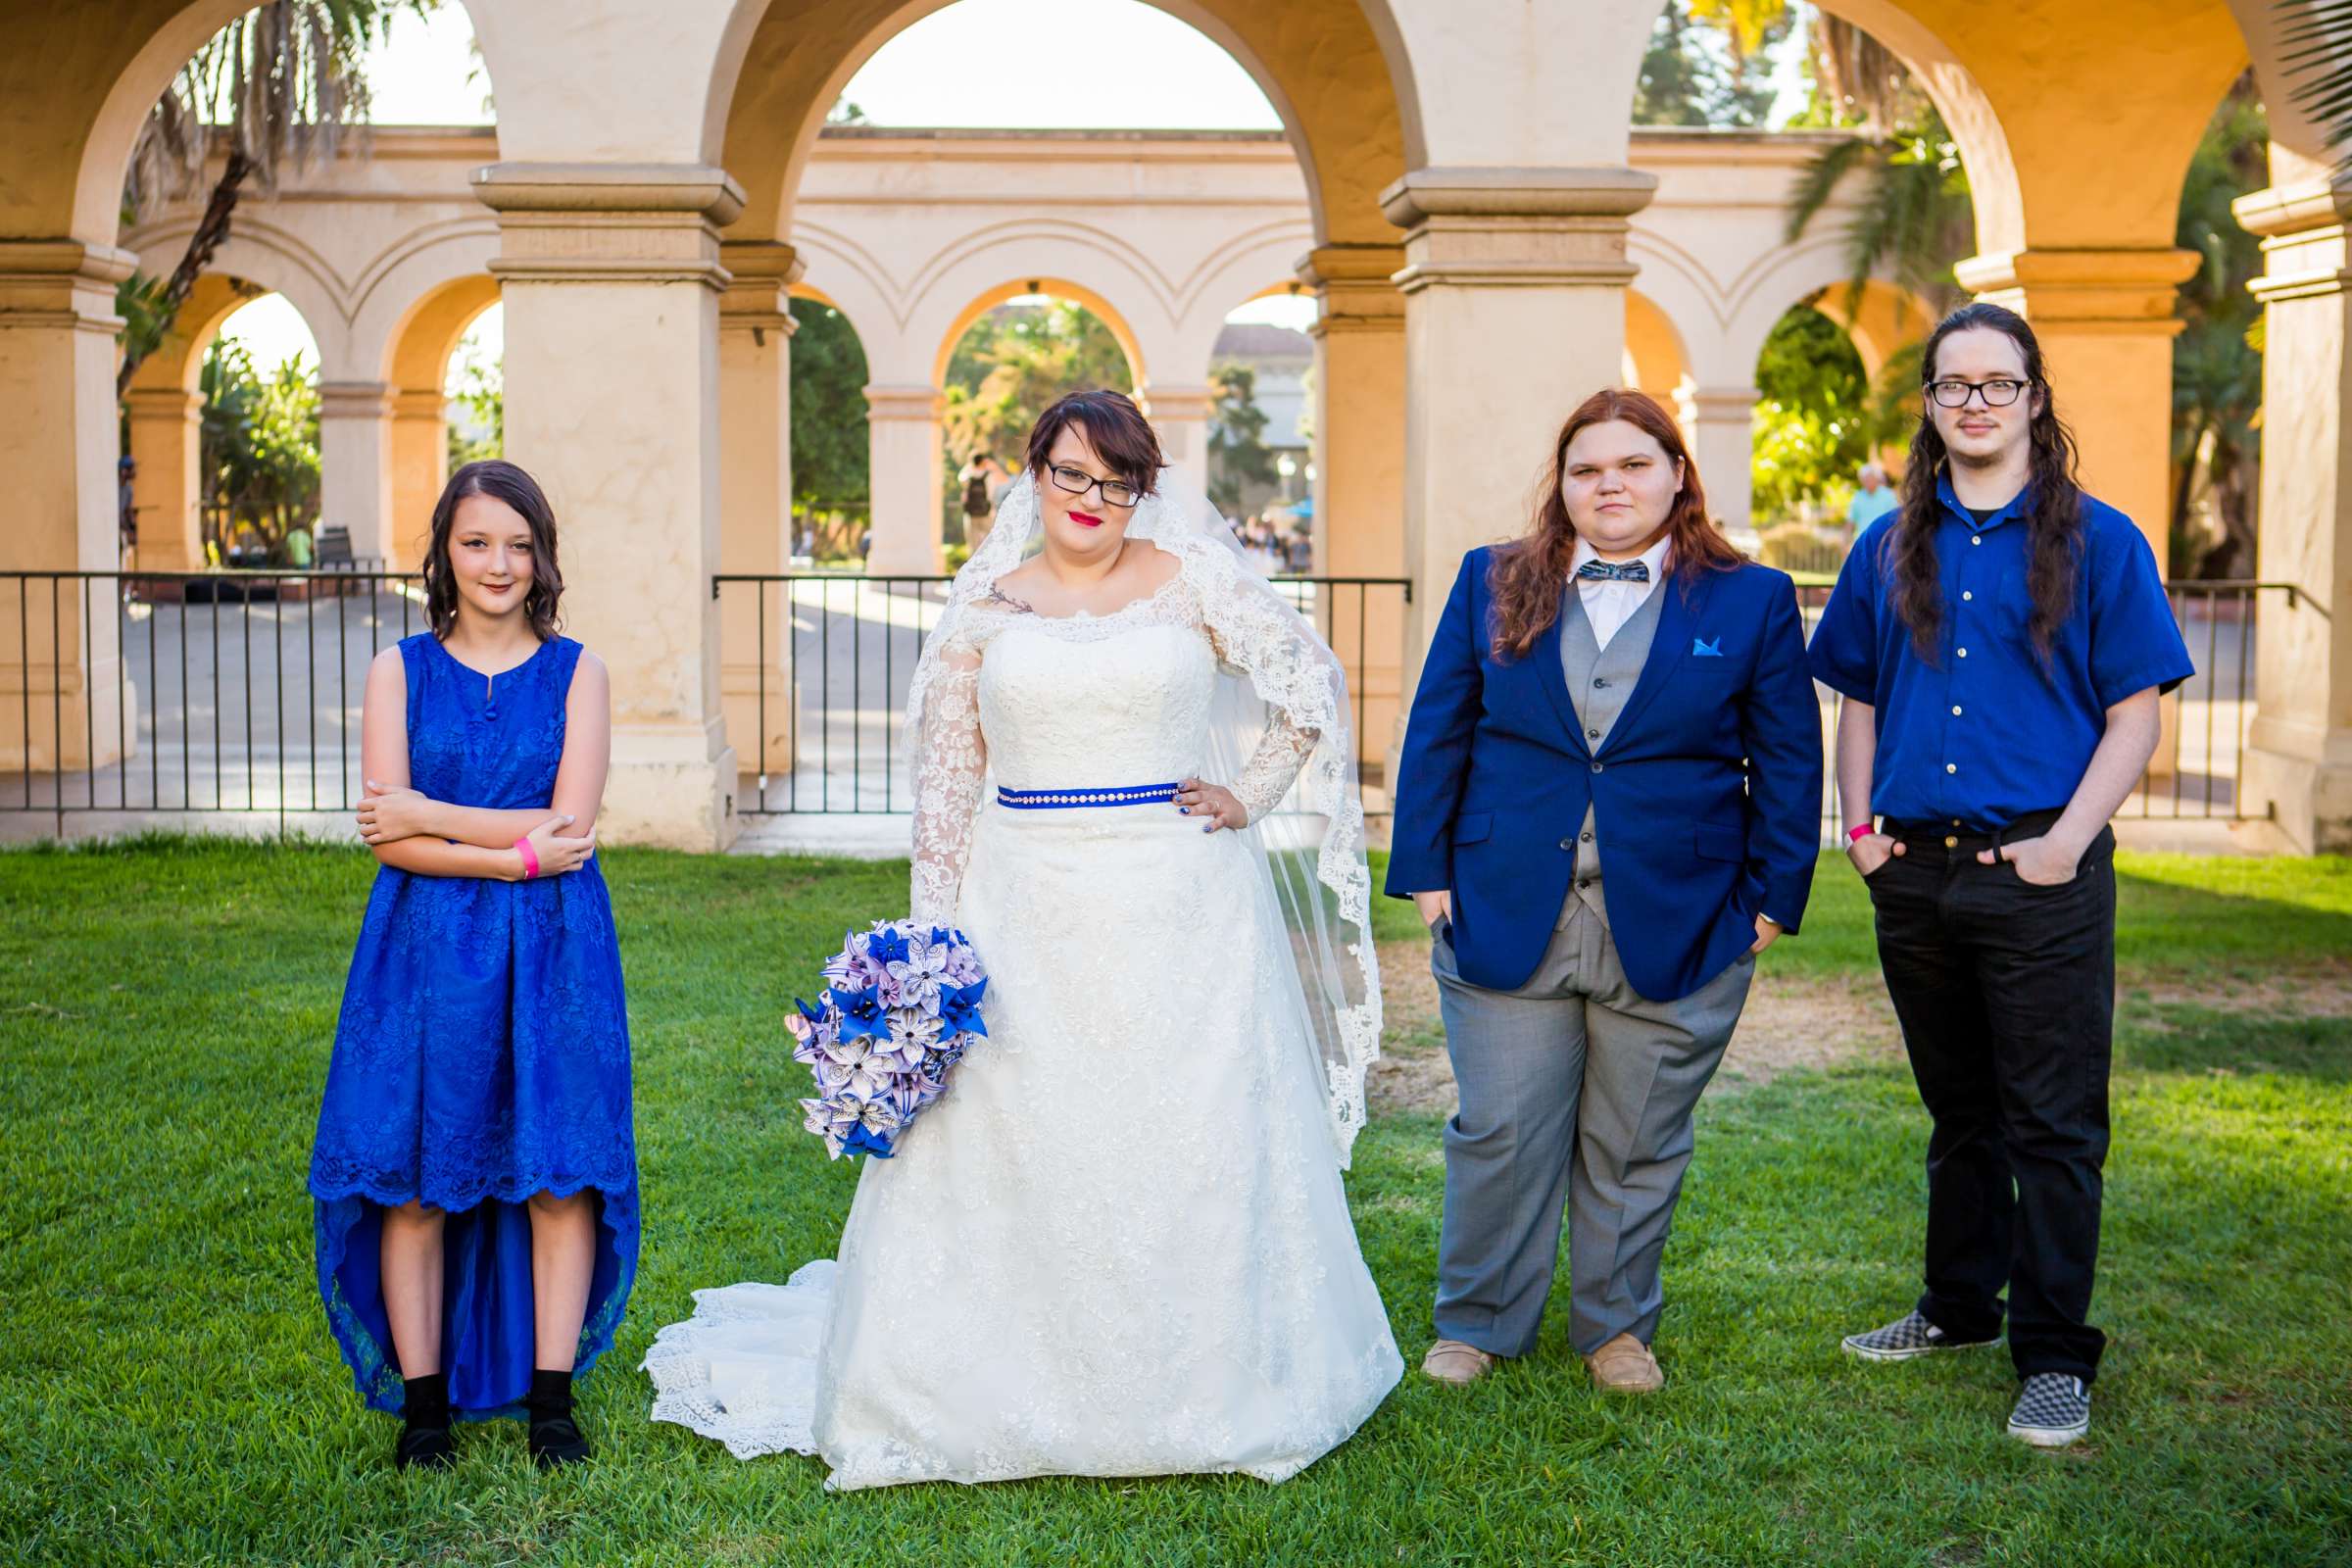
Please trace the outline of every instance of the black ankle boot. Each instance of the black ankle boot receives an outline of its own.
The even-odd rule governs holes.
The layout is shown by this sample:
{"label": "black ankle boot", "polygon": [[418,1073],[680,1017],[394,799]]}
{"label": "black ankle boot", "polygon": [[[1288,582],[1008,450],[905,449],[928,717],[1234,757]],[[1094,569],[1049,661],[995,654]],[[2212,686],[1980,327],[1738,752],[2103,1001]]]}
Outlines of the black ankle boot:
{"label": "black ankle boot", "polygon": [[394,1456],[397,1469],[448,1469],[454,1461],[454,1446],[445,1374],[404,1379],[404,1418]]}
{"label": "black ankle boot", "polygon": [[590,1456],[590,1446],[574,1421],[570,1372],[535,1369],[525,1404],[528,1415],[528,1446],[534,1463],[544,1469],[583,1461]]}

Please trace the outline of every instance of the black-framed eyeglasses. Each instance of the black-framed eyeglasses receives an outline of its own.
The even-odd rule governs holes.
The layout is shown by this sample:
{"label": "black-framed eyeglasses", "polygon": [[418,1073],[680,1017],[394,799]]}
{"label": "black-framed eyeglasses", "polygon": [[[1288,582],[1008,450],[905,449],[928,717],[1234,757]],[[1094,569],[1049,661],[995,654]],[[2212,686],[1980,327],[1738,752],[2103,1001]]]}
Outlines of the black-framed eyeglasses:
{"label": "black-framed eyeglasses", "polygon": [[1098,490],[1103,503],[1109,506],[1124,509],[1134,507],[1141,499],[1140,493],[1123,481],[1098,479],[1075,467],[1064,466],[1051,466],[1049,471],[1056,487],[1067,494],[1080,497],[1090,490]]}
{"label": "black-framed eyeglasses", "polygon": [[1999,408],[2013,405],[2031,383],[2006,377],[1975,382],[1954,378],[1928,382],[1927,391],[1937,405],[1949,409],[1966,408],[1972,394],[1980,394],[1986,408]]}

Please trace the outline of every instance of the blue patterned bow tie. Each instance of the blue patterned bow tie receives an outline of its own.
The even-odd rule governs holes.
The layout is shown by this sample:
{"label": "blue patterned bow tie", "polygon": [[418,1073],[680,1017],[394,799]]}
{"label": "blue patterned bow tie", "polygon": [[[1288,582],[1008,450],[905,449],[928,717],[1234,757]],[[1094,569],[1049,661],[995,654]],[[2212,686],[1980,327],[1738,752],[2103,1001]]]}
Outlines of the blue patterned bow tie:
{"label": "blue patterned bow tie", "polygon": [[1611,563],[1595,559],[1585,562],[1578,567],[1576,575],[1585,580],[1645,583],[1649,581],[1648,565],[1644,562]]}

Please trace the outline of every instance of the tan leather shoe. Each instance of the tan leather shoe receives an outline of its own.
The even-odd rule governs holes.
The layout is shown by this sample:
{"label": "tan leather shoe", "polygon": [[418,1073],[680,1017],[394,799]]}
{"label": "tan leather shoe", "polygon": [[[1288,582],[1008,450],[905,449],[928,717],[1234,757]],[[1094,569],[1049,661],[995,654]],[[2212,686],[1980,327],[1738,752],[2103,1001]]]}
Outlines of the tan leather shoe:
{"label": "tan leather shoe", "polygon": [[1422,1369],[1425,1375],[1436,1381],[1459,1386],[1474,1383],[1492,1370],[1497,1359],[1494,1355],[1466,1343],[1448,1339],[1439,1339],[1425,1355]]}
{"label": "tan leather shoe", "polygon": [[1665,1385],[1663,1374],[1648,1347],[1628,1334],[1620,1334],[1586,1358],[1596,1388],[1608,1393],[1644,1394],[1658,1391]]}

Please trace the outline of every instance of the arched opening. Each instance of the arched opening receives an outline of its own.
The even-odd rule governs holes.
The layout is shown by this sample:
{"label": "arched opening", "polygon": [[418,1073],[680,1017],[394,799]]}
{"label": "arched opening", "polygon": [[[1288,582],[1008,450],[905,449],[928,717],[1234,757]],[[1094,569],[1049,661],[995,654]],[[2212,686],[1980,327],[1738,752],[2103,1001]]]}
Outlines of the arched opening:
{"label": "arched opening", "polygon": [[416,570],[420,563],[432,510],[452,468],[473,459],[503,455],[503,317],[496,280],[484,272],[453,279],[432,290],[413,306],[387,344],[386,377],[391,388],[391,563],[400,570]]}
{"label": "arched opening", "polygon": [[1690,361],[1682,334],[1664,309],[1644,293],[1630,287],[1627,292],[1626,349],[1621,374],[1625,384],[1638,388],[1673,408],[1685,397],[1691,382]]}
{"label": "arched opening", "polygon": [[[1210,426],[1209,356],[1238,269],[1252,280],[1284,275],[1315,243],[1394,247],[1377,193],[1404,172],[1401,124],[1381,53],[1354,0],[1303,0],[1279,17],[1235,0],[1085,6],[1052,37],[1055,55],[1116,80],[1117,65],[1159,56],[1095,42],[1095,30],[1132,13],[1227,61],[1254,118],[1222,123],[1181,112],[1153,122],[1135,91],[1108,94],[1106,109],[1067,113],[1068,129],[1041,130],[1035,98],[1005,86],[1037,74],[1035,29],[999,24],[1020,57],[1001,70],[989,63],[986,33],[969,46],[949,35],[958,20],[1004,9],[992,0],[950,7],[937,0],[774,0],[722,67],[712,98],[725,122],[719,157],[748,197],[730,244],[791,246],[812,288],[855,318],[870,378],[863,388],[872,574],[934,573],[982,531],[1001,481],[979,479],[980,511],[967,522],[963,505],[982,455],[1009,477],[1028,419],[1001,412],[1004,380],[1044,381],[1023,368],[957,360],[957,344],[1033,307],[1095,325],[1084,336],[1117,350],[1081,378],[1134,391],[1176,458],[1202,471]],[[1294,214],[1257,238],[1262,255],[1233,250],[1246,227],[1220,218],[1208,238],[1167,231],[1187,211],[1188,170],[1221,156],[1264,162],[1258,142],[1287,132],[1281,165]],[[802,449],[800,437],[721,420],[748,438],[721,452],[726,471],[764,470],[771,449]],[[908,55],[929,57],[941,88],[895,97],[875,83]],[[876,196],[911,206],[887,245],[877,244]],[[729,509],[724,554],[765,526]],[[811,699],[811,654],[787,660],[804,709]],[[870,620],[904,618],[909,607],[876,597],[858,612]],[[722,638],[731,647],[738,604],[721,603]],[[1311,66],[1298,47],[1302,24],[1317,35]],[[984,109],[959,111],[957,93],[969,83]],[[805,712],[801,769],[818,723]],[[866,627],[867,657],[892,645]],[[796,360],[811,343],[806,320],[792,348]]]}
{"label": "arched opening", "polygon": [[[1031,292],[1074,300],[1109,325],[1125,354],[1129,378],[1182,458],[1202,465],[1211,394],[1195,365],[1216,333],[1216,318],[1197,321],[1194,292],[1219,280],[1129,244],[1119,229],[1062,218],[1074,195],[1047,182],[1033,160],[1028,177],[992,172],[940,193],[971,216],[963,253],[895,267],[893,327],[917,341],[888,344],[869,335],[876,566],[931,570],[940,560],[930,483],[901,496],[883,448],[913,448],[942,426],[952,347],[985,311]],[[1070,135],[1033,130],[1040,110],[1003,85],[1034,75],[1036,39],[1019,24],[978,25],[963,43],[956,29],[1004,10],[999,0],[863,0],[826,6],[775,0],[723,68],[717,101],[725,105],[724,164],[744,184],[748,202],[730,236],[799,245],[795,213],[819,138],[890,138],[892,119],[965,127],[914,134],[968,137],[992,127],[1009,139]],[[1223,0],[1091,6],[1054,40],[1060,57],[1131,62],[1176,44],[1225,58],[1253,118],[1217,132],[1279,126],[1289,136],[1310,214],[1309,233],[1284,242],[1284,268],[1315,242],[1394,245],[1394,232],[1378,210],[1378,190],[1403,172],[1401,122],[1379,46],[1356,5],[1307,0],[1319,18],[1317,58],[1308,70],[1297,51],[1298,18]],[[1154,122],[1133,90],[1066,113],[1071,123],[1152,138],[1190,134],[1201,120],[1180,112]],[[913,56],[928,56],[940,89],[893,97],[882,77]],[[811,279],[832,290],[831,236],[809,235]],[[928,295],[963,294],[934,336]],[[1154,195],[1145,180],[1128,193],[1129,212],[1148,221]],[[1122,26],[1137,38],[1155,27],[1168,38],[1123,46],[1095,36]],[[960,117],[953,88],[987,83]],[[984,50],[1002,43],[1018,61],[994,70]],[[994,267],[991,288],[972,289],[972,270]],[[1054,260],[1051,266],[1012,253],[1022,245]],[[1152,373],[1182,366],[1178,381]]]}
{"label": "arched opening", "polygon": [[1316,370],[1313,331],[1320,314],[1315,296],[1294,281],[1265,289],[1227,315],[1211,349],[1206,378],[1211,400],[1203,480],[1207,496],[1233,526],[1253,565],[1266,574],[1312,572],[1319,531],[1314,499],[1318,474],[1312,460]]}
{"label": "arched opening", "polygon": [[222,317],[203,353],[196,389],[204,399],[200,434],[198,514],[202,545],[209,564],[305,569],[317,562],[321,528],[320,400],[318,340],[298,309],[283,294],[270,293],[251,300]]}
{"label": "arched opening", "polygon": [[[309,357],[315,430],[299,456],[316,490],[317,538],[274,529],[261,560],[278,568],[315,562],[410,567],[446,468],[445,374],[457,340],[498,297],[485,266],[495,245],[495,224],[462,185],[442,190],[417,171],[436,159],[496,159],[487,81],[465,6],[452,3],[422,16],[399,11],[362,45],[337,45],[315,17],[290,44],[238,24],[204,40],[189,72],[172,77],[164,100],[200,124],[224,127],[233,111],[246,140],[278,147],[270,174],[241,172],[224,128],[210,131],[206,157],[175,166],[141,147],[132,161],[132,223],[122,236],[146,278],[161,280],[212,242],[206,214],[227,207],[228,232],[204,264],[225,279],[245,279],[281,291],[315,333]],[[139,368],[124,402],[150,448],[165,440],[174,412],[159,389],[188,382],[184,345],[201,337],[211,313],[203,270],[194,295],[170,326],[164,366]],[[205,97],[224,61],[253,73],[273,60],[322,82],[290,108],[267,111]],[[143,554],[149,564],[256,564],[253,550],[202,528]],[[492,422],[499,408],[494,363],[477,366],[464,391]],[[236,451],[219,406],[198,416],[209,439]],[[172,483],[142,461],[138,471],[177,506]],[[244,399],[237,408],[273,408],[284,400]]]}
{"label": "arched opening", "polygon": [[318,556],[320,497],[318,340],[303,311],[285,295],[228,272],[200,276],[173,322],[140,366],[122,399],[122,470],[133,526],[129,560],[140,568],[172,572],[228,566],[305,567]]}
{"label": "arched opening", "polygon": [[951,566],[962,561],[984,536],[1003,486],[1021,468],[1027,432],[1047,407],[1068,392],[1100,388],[1135,394],[1143,380],[1141,355],[1131,328],[1092,292],[1032,282],[991,290],[957,316],[965,323],[940,358],[942,447],[940,469],[942,531]]}
{"label": "arched opening", "polygon": [[1891,507],[1894,496],[1887,459],[1915,418],[1915,388],[1873,385],[1863,355],[1841,325],[1808,302],[1786,311],[1768,334],[1754,366],[1754,384],[1760,394],[1753,414],[1750,508],[1759,556],[1767,564],[1824,579],[1835,573],[1858,530]]}
{"label": "arched opening", "polygon": [[795,566],[854,567],[861,564],[870,507],[870,443],[866,395],[870,372],[863,343],[851,317],[821,291],[796,283],[788,309],[792,321],[790,383],[792,429],[792,557]]}

